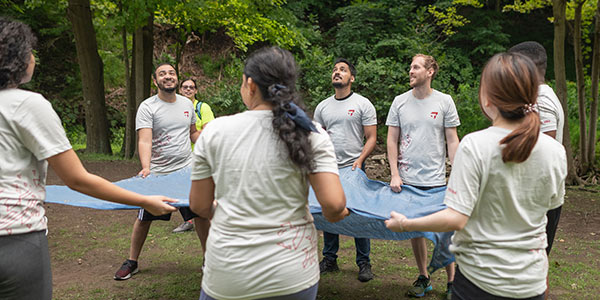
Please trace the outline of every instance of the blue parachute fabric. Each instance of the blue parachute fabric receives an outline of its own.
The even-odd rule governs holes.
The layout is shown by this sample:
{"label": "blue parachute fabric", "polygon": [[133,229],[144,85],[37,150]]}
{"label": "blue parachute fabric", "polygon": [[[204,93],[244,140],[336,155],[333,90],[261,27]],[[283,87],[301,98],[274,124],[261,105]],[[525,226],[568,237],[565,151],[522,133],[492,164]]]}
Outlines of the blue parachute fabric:
{"label": "blue parachute fabric", "polygon": [[[444,187],[424,191],[408,186],[403,186],[402,192],[396,193],[392,192],[388,184],[383,182],[368,179],[365,173],[358,169],[352,172],[351,167],[339,169],[340,177],[347,201],[347,206],[352,213],[340,222],[332,223],[325,220],[321,213],[321,208],[311,188],[309,195],[309,205],[317,229],[333,233],[356,237],[391,240],[403,240],[419,237],[424,237],[432,241],[435,245],[428,271],[432,272],[454,261],[454,257],[448,249],[453,232],[443,233],[421,232],[412,232],[398,233],[388,230],[383,222],[390,216],[392,210],[403,214],[410,218],[424,216],[444,209],[443,199],[445,192]],[[150,175],[146,178],[135,177],[115,182],[116,186],[145,195],[164,195],[180,201],[171,205],[178,207],[184,207],[189,206],[189,193],[191,185],[189,167],[163,176]],[[139,207],[100,200],[72,190],[65,186],[46,186],[46,201],[44,202],[106,210],[115,210],[138,209]]]}
{"label": "blue parachute fabric", "polygon": [[419,237],[424,237],[432,241],[435,246],[428,269],[432,272],[453,262],[454,258],[453,254],[448,250],[453,232],[440,233],[424,232],[407,232],[401,233],[393,232],[386,228],[384,221],[389,218],[391,211],[395,211],[403,214],[410,218],[415,218],[431,214],[446,208],[443,202],[445,187],[436,188],[424,191],[410,186],[403,186],[400,193],[393,192],[387,183],[369,179],[364,172],[359,169],[352,171],[351,166],[339,170],[340,178],[346,197],[346,206],[351,210],[351,215],[336,223],[331,223],[325,220],[321,213],[321,208],[311,188],[309,196],[309,202],[310,210],[313,215],[317,229],[333,233],[356,237],[392,240],[404,240]]}
{"label": "blue parachute fabric", "polygon": [[[179,202],[170,204],[176,207],[189,207],[189,194],[191,186],[190,173],[190,168],[184,168],[167,175],[150,175],[145,178],[138,176],[114,182],[114,184],[125,189],[145,195],[164,195],[177,200]],[[118,210],[139,209],[140,207],[116,203],[97,199],[72,190],[66,186],[60,186],[52,185],[46,187],[46,203],[52,203],[106,210]]]}

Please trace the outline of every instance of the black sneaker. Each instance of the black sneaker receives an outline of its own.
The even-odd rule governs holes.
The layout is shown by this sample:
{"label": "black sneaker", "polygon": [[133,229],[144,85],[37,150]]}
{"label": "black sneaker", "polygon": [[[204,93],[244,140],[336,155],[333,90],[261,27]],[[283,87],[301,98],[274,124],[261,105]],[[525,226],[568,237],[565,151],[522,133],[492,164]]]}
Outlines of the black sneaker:
{"label": "black sneaker", "polygon": [[122,265],[119,270],[115,273],[114,278],[116,280],[126,280],[130,278],[139,271],[137,261],[135,261],[127,259]]}
{"label": "black sneaker", "polygon": [[430,283],[430,278],[423,275],[419,275],[418,279],[413,283],[413,287],[407,292],[407,296],[412,297],[421,297],[425,296],[425,293],[431,291],[432,287]]}
{"label": "black sneaker", "polygon": [[368,262],[363,262],[359,264],[358,280],[362,282],[366,282],[372,280],[374,276],[371,270],[371,264]]}
{"label": "black sneaker", "polygon": [[332,259],[324,257],[320,263],[319,262],[320,274],[322,274],[339,271],[339,267],[338,267],[336,259]]}

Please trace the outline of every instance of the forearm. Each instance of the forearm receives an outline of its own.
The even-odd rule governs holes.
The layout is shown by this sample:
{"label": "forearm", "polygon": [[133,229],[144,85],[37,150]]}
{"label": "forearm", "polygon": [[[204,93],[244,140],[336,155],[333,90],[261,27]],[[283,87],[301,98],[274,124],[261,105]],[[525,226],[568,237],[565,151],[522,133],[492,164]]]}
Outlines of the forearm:
{"label": "forearm", "polygon": [[376,138],[370,138],[369,140],[368,138],[359,157],[357,160],[358,161],[362,164],[374,150],[376,145]]}
{"label": "forearm", "polygon": [[85,170],[85,174],[82,174],[66,184],[72,189],[96,198],[102,199],[113,202],[130,205],[139,206],[144,206],[147,199],[141,195],[116,186],[103,178],[93,174],[88,173]]}
{"label": "forearm", "polygon": [[405,231],[418,231],[441,232],[448,232],[462,229],[469,218],[449,208],[443,210],[423,217],[412,219],[406,219],[401,223]]}
{"label": "forearm", "polygon": [[196,214],[203,218],[208,219],[212,218],[213,211],[214,193],[215,185],[212,177],[199,180],[193,180],[192,185],[190,191],[189,201],[190,205],[190,209]]}
{"label": "forearm", "polygon": [[151,147],[152,147],[151,143],[143,142],[139,142],[138,145],[138,150],[140,162],[142,169],[150,169],[151,153]]}
{"label": "forearm", "polygon": [[390,141],[389,137],[388,139],[387,146],[387,154],[390,170],[391,175],[394,176],[399,176],[398,163],[398,152],[397,139],[396,142]]}

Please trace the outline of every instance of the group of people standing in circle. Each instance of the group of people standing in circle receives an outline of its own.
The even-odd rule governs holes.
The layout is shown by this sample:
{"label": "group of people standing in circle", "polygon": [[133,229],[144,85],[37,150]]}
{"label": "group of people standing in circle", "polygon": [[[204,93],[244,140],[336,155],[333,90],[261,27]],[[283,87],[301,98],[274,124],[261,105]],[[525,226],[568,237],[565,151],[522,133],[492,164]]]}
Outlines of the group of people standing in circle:
{"label": "group of people standing in circle", "polygon": [[[166,63],[158,66],[152,76],[159,93],[145,100],[137,111],[136,124],[142,177],[191,168],[190,209],[181,211],[185,221],[193,219],[205,256],[200,299],[316,299],[320,274],[337,271],[338,235],[324,232],[323,259],[319,262],[317,233],[306,201],[311,186],[327,220],[335,223],[350,214],[337,170],[342,167],[364,168],[364,162],[376,146],[376,110],[370,101],[350,89],[358,74],[349,60],[337,59],[330,77],[336,94],[322,101],[315,110],[314,121],[307,115],[296,90],[297,66],[292,53],[275,46],[254,51],[245,61],[240,92],[247,111],[196,125],[204,104],[191,102],[192,79],[181,82],[182,91],[189,99],[175,93],[179,82],[174,67]],[[396,97],[387,116],[387,149],[391,172],[390,189],[400,193],[404,184],[423,190],[446,185],[445,164],[447,156],[453,165],[444,199],[447,209],[415,220],[393,212],[385,224],[392,231],[455,231],[450,248],[456,256],[457,266],[448,265],[447,297],[451,299],[543,299],[547,289],[548,255],[563,201],[566,160],[564,147],[552,137],[561,138],[564,119],[557,97],[544,82],[546,53],[541,45],[528,41],[490,58],[482,72],[479,97],[482,112],[492,123],[492,127],[466,135],[459,144],[456,128],[461,124],[452,97],[430,87],[439,68],[433,56],[415,54],[409,72],[411,90]],[[36,61],[32,54],[36,39],[25,24],[0,17],[0,148],[3,154],[0,158],[0,299],[51,299],[52,285],[43,204],[47,163],[69,187],[95,197],[142,207],[134,224],[129,256],[114,278],[124,281],[138,271],[137,260],[152,221],[170,218],[172,199],[160,196],[143,196],[119,188],[85,170],[70,145],[56,113],[44,96],[17,88],[31,79]],[[420,298],[432,289],[425,265],[427,255],[425,240],[416,239],[411,242],[420,274],[407,294]],[[355,239],[359,281],[372,280],[369,239]]]}

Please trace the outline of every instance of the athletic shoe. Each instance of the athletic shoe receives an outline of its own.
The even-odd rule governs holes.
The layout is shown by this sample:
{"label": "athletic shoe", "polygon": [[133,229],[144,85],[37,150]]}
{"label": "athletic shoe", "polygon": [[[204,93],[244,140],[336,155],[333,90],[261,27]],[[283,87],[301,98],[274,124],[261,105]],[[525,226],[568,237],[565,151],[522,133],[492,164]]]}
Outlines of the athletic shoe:
{"label": "athletic shoe", "polygon": [[421,297],[425,296],[425,293],[431,291],[432,287],[430,283],[430,278],[423,275],[419,275],[418,279],[413,283],[413,287],[407,292],[407,296],[412,297]]}
{"label": "athletic shoe", "polygon": [[122,265],[119,270],[115,273],[114,278],[116,280],[126,280],[130,278],[139,271],[137,261],[135,261],[127,259]]}
{"label": "athletic shoe", "polygon": [[366,282],[372,280],[374,276],[371,270],[371,264],[368,262],[361,262],[359,265],[358,280],[362,282]]}
{"label": "athletic shoe", "polygon": [[179,233],[192,230],[193,228],[193,224],[189,222],[185,221],[184,222],[172,231],[172,233]]}
{"label": "athletic shoe", "polygon": [[452,298],[452,288],[453,282],[449,282],[447,283],[446,300],[451,300]]}
{"label": "athletic shoe", "polygon": [[338,267],[336,259],[331,259],[326,257],[325,256],[319,264],[320,272],[320,274],[322,274],[339,271],[339,267]]}

